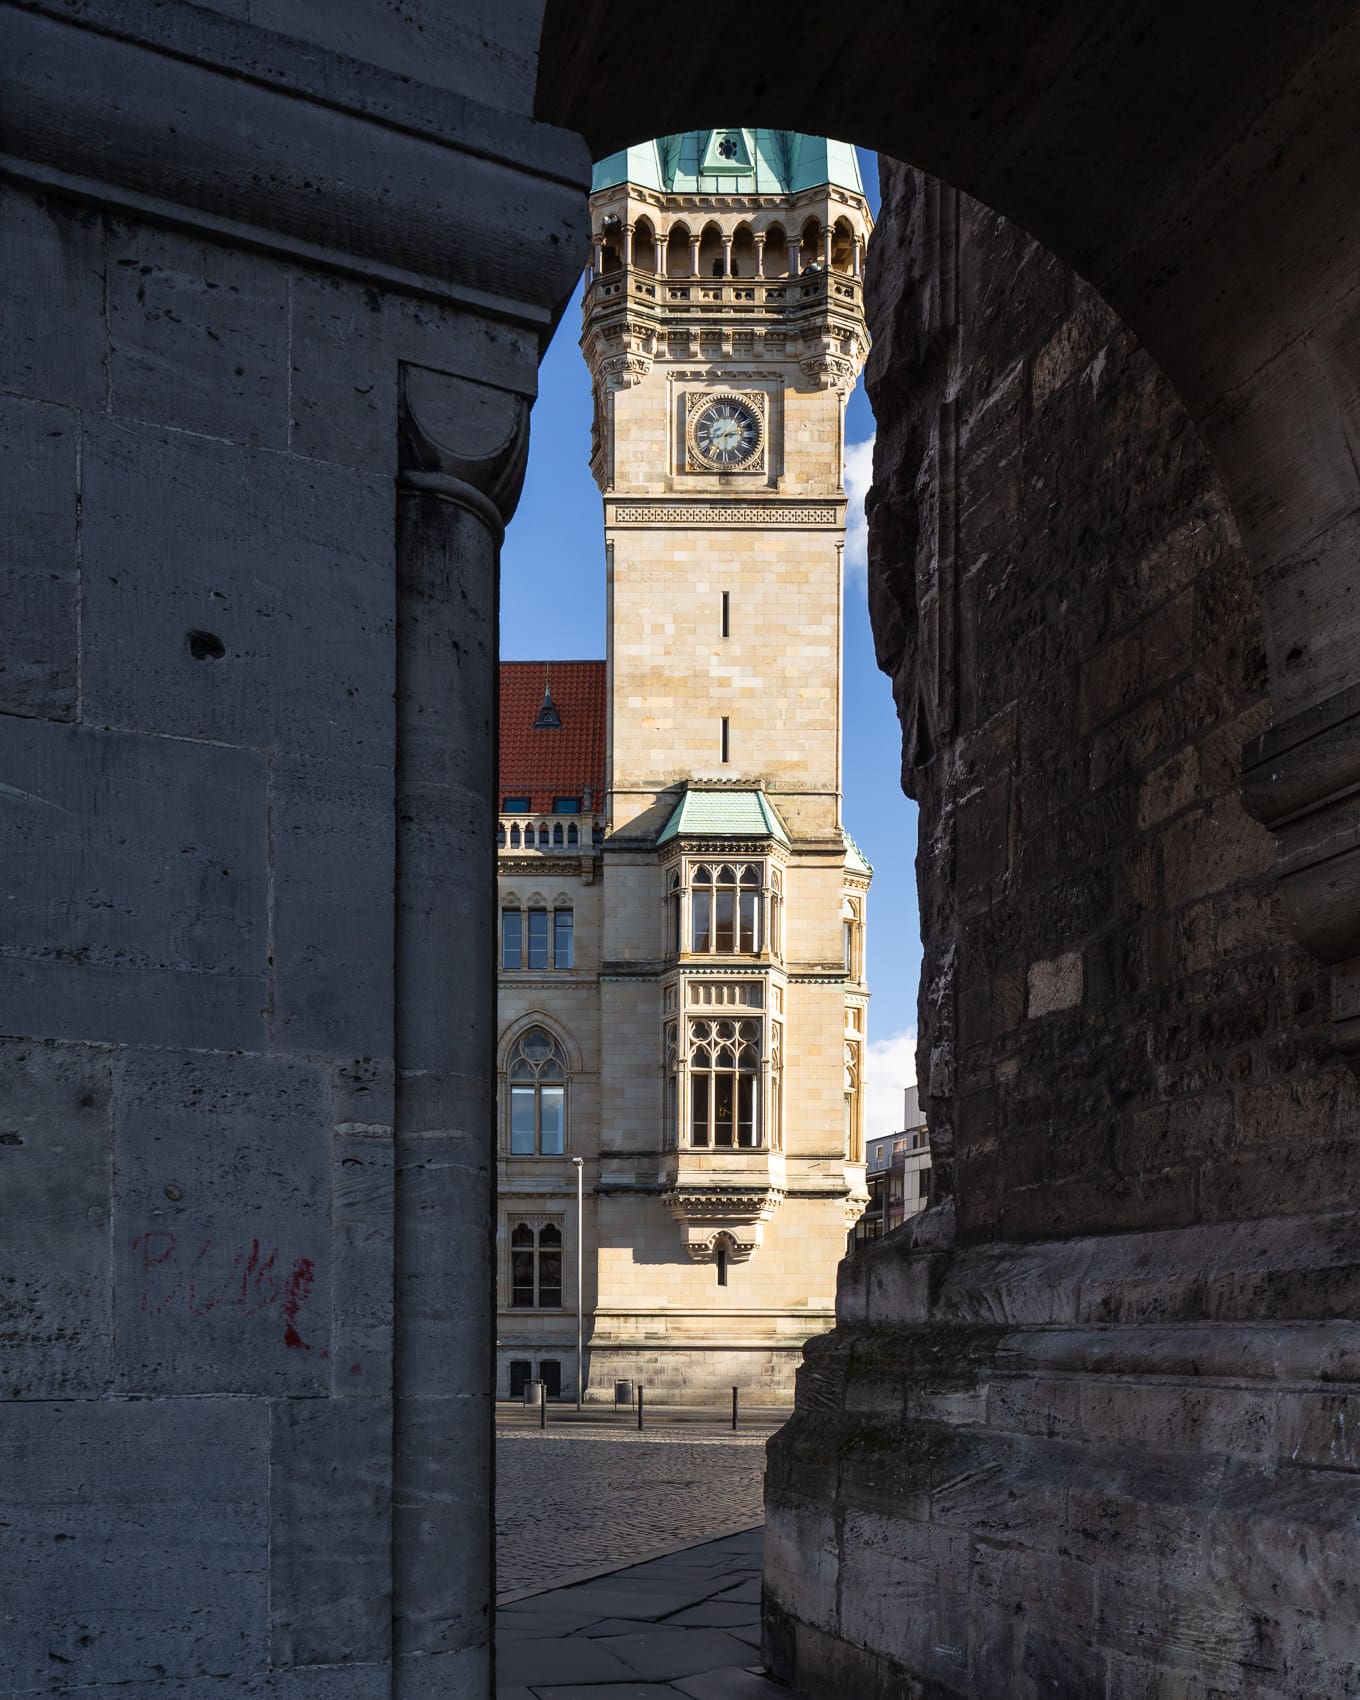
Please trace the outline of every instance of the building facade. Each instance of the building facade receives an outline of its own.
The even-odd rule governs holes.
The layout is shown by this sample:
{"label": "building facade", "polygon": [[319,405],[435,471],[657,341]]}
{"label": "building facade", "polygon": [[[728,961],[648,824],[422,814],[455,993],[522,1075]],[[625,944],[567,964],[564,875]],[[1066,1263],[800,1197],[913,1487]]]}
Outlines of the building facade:
{"label": "building facade", "polygon": [[[567,1393],[575,1387],[575,1259],[582,1258],[588,1397],[611,1398],[615,1378],[639,1381],[661,1399],[710,1398],[739,1383],[751,1400],[787,1400],[804,1340],[832,1325],[836,1266],[864,1205],[865,910],[870,872],[840,820],[844,402],[867,353],[860,278],[870,219],[852,148],[782,131],[700,130],[626,150],[597,167],[591,203],[593,251],[581,337],[595,392],[592,468],[602,491],[609,599],[606,663],[507,663],[502,678],[498,1392],[510,1393],[532,1374]],[[575,1158],[583,1160],[583,1245],[576,1245]]]}
{"label": "building facade", "polygon": [[866,1140],[866,1182],[869,1202],[851,1234],[851,1247],[885,1236],[925,1209],[929,1201],[931,1165],[928,1125],[919,1103],[919,1089],[914,1085],[904,1089],[902,1130]]}

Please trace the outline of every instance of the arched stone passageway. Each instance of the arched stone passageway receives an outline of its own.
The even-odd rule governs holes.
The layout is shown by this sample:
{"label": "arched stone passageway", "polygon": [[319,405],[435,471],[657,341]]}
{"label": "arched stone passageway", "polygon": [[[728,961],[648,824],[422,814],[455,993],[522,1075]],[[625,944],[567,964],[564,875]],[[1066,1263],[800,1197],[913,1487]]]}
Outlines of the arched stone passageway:
{"label": "arched stone passageway", "polygon": [[[851,19],[815,81],[765,48],[758,104],[726,81],[756,48],[673,77],[645,115],[574,108],[577,67],[606,68],[618,47],[616,7],[548,10],[540,111],[582,128],[597,156],[653,132],[740,116],[872,142],[910,167],[885,168],[885,208],[872,250],[870,388],[879,422],[871,512],[871,605],[904,727],[903,783],[922,803],[920,869],[925,952],[919,1057],[940,1192],[917,1226],[845,1264],[836,1333],[809,1347],[796,1419],[770,1446],[765,1649],[778,1674],[812,1692],[1130,1694],[1221,1680],[1229,1693],[1343,1691],[1360,1673],[1341,1621],[1315,1606],[1308,1566],[1263,1589],[1248,1556],[1264,1544],[1288,1571],[1289,1528],[1303,1528],[1336,1575],[1353,1563],[1357,1482],[1334,1483],[1329,1353],[1353,1339],[1357,1295],[1339,1242],[1355,1233],[1360,1113],[1353,1076],[1357,937],[1355,575],[1344,560],[1359,495],[1348,449],[1360,425],[1347,356],[1360,229],[1312,172],[1329,174],[1317,111],[1347,83],[1322,14],[1278,23],[1270,75],[1246,88],[1243,60],[1205,51],[1222,20],[1147,19],[1062,33],[941,7],[922,31]],[[800,263],[823,258],[821,230],[803,230]],[[1257,1352],[1292,1363],[1288,1394]],[[1182,1627],[1197,1612],[1209,1626],[1195,1648]],[[1302,1411],[1329,1431],[1299,1442]]]}

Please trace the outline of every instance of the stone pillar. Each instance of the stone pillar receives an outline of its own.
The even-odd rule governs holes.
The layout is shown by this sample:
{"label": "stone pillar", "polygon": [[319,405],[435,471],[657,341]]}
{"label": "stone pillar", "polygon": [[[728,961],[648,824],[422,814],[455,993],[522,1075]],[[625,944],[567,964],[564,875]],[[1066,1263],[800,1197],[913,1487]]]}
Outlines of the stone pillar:
{"label": "stone pillar", "polygon": [[801,238],[791,235],[788,239],[788,274],[791,278],[798,276],[801,269]]}
{"label": "stone pillar", "polygon": [[496,1010],[494,916],[498,552],[504,523],[517,499],[527,448],[527,403],[516,395],[406,364],[402,369],[398,507],[395,1022],[394,1389],[393,1603],[394,1700],[490,1695],[493,1532],[494,1103]]}
{"label": "stone pillar", "polygon": [[625,270],[633,266],[633,240],[636,226],[631,222],[625,222],[622,227],[623,234],[622,257],[622,263]]}
{"label": "stone pillar", "polygon": [[824,269],[829,272],[831,268],[832,258],[833,230],[829,224],[822,228],[822,257]]}
{"label": "stone pillar", "polygon": [[602,258],[603,238],[601,232],[593,232],[591,240],[591,277],[598,277],[602,270]]}
{"label": "stone pillar", "polygon": [[690,241],[691,245],[691,267],[690,276],[699,277],[699,260],[701,240],[700,235],[691,235]]}
{"label": "stone pillar", "polygon": [[765,237],[764,233],[756,233],[753,237],[755,252],[755,277],[764,278],[764,251]]}
{"label": "stone pillar", "polygon": [[732,234],[723,234],[722,240],[723,248],[723,278],[730,278],[732,274]]}
{"label": "stone pillar", "polygon": [[863,243],[861,237],[855,236],[853,243],[852,272],[858,280],[863,277]]}

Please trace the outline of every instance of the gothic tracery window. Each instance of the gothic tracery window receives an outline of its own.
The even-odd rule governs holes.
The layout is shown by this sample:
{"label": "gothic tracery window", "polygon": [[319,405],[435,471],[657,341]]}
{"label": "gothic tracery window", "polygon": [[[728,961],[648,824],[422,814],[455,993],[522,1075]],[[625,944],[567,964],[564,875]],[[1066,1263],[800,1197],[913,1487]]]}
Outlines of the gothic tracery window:
{"label": "gothic tracery window", "polygon": [[753,1148],[760,1144],[760,1021],[750,1019],[736,1020],[695,1020],[690,1023],[689,1089],[690,1105],[690,1145],[697,1148]]}
{"label": "gothic tracery window", "polygon": [[566,1098],[566,1060],[560,1045],[544,1028],[535,1026],[522,1033],[511,1054],[507,1069],[510,1103],[510,1155],[562,1155],[564,1151]]}

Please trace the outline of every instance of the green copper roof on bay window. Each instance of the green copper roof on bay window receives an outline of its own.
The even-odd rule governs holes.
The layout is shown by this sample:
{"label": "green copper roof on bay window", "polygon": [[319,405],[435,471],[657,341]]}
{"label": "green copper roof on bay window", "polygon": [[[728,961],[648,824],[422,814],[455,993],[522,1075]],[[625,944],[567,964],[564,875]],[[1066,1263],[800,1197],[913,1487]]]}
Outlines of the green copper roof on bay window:
{"label": "green copper roof on bay window", "polygon": [[853,145],[785,130],[751,129],[714,129],[683,132],[629,147],[607,157],[593,168],[592,193],[627,182],[656,192],[678,194],[789,195],[831,184],[863,196],[863,186]]}
{"label": "green copper roof on bay window", "polygon": [[789,845],[787,833],[769,801],[760,790],[704,790],[691,788],[686,790],[656,841],[659,846],[676,837],[713,837],[718,838],[771,837],[784,844]]}
{"label": "green copper roof on bay window", "polygon": [[867,876],[872,876],[873,869],[849,832],[842,829],[842,834],[846,847],[845,868],[849,871]]}

